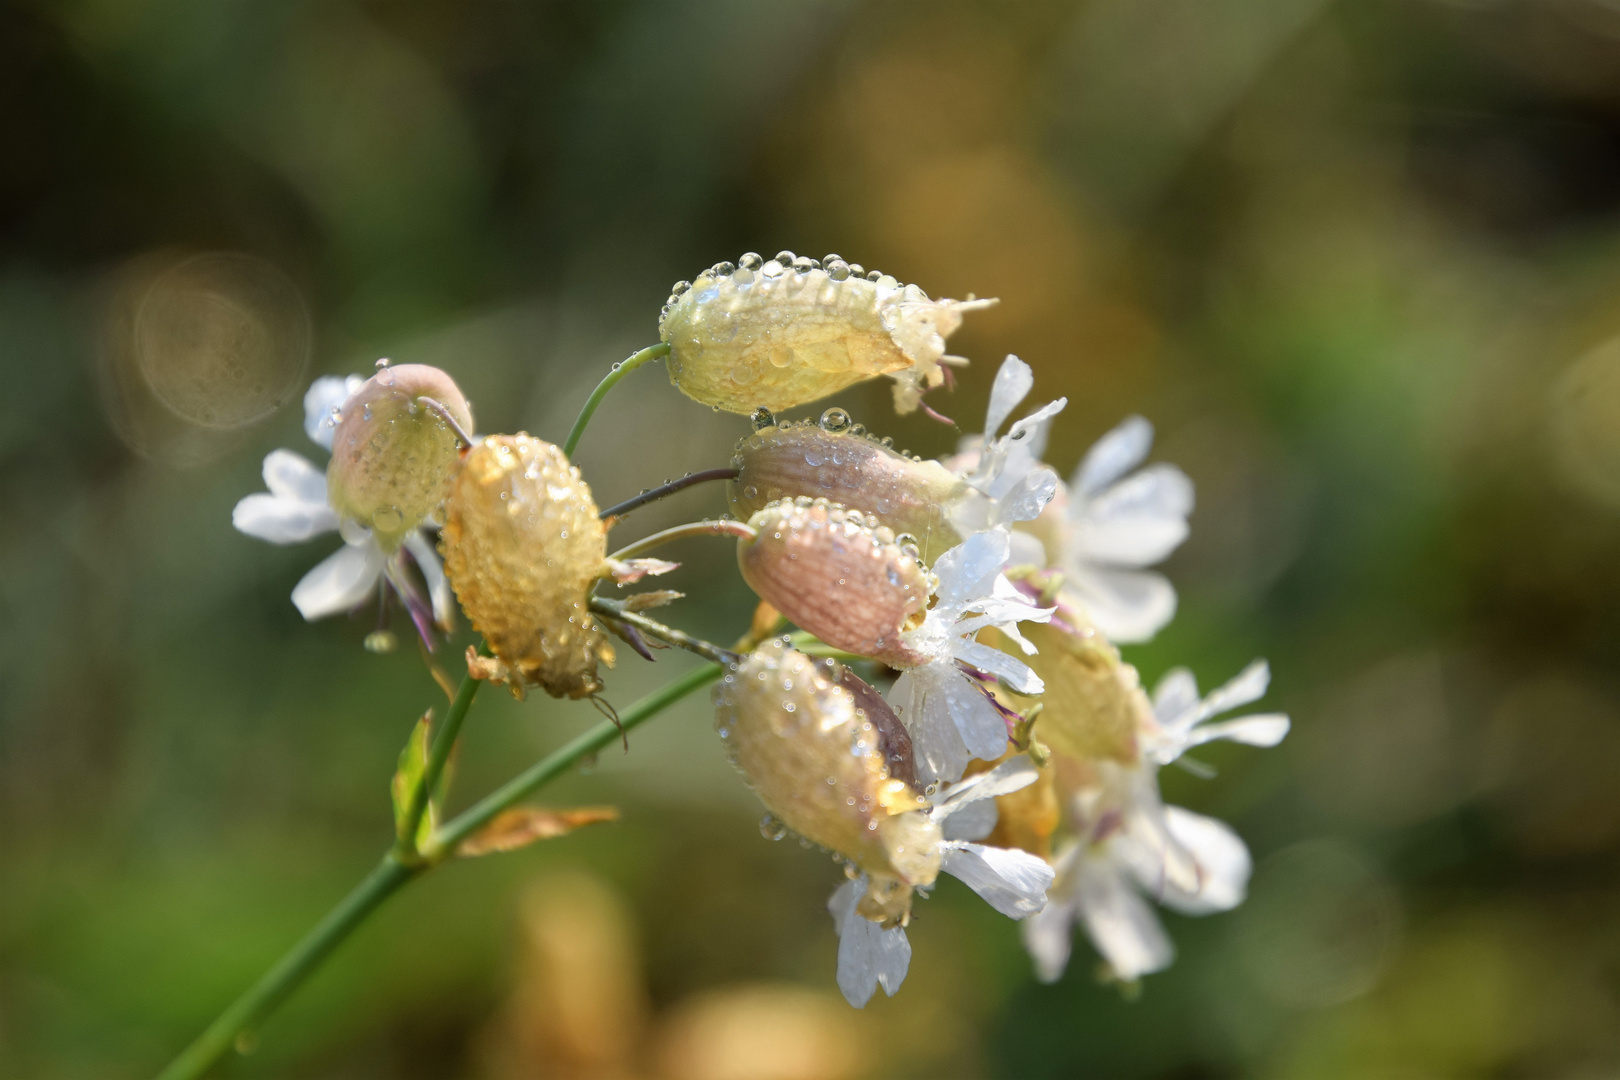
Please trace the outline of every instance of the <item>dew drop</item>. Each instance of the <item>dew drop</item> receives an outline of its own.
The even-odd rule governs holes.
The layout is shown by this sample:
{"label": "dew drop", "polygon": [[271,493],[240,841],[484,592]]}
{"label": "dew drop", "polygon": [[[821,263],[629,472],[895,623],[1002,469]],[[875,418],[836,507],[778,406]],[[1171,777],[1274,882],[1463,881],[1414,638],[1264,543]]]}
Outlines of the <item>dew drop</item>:
{"label": "dew drop", "polygon": [[744,269],[753,270],[759,270],[763,263],[762,257],[758,254],[754,252],[747,252],[738,259],[738,265]]}
{"label": "dew drop", "polygon": [[751,420],[753,428],[757,431],[776,426],[776,419],[769,409],[759,406],[752,415]]}
{"label": "dew drop", "polygon": [[759,828],[762,836],[769,840],[779,841],[785,838],[788,832],[787,827],[777,818],[773,814],[767,813],[760,819]]}
{"label": "dew drop", "polygon": [[834,433],[844,432],[850,428],[852,423],[850,415],[842,408],[834,407],[826,410],[820,418],[819,425],[823,430]]}

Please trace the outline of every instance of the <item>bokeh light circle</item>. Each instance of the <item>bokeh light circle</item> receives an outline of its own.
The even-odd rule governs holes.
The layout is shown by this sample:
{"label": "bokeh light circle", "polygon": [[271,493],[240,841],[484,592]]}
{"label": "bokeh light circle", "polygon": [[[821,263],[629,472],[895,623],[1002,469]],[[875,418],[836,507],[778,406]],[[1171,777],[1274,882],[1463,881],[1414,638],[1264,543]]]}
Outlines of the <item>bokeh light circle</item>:
{"label": "bokeh light circle", "polygon": [[241,253],[215,252],[191,256],[154,278],[140,305],[134,325],[134,354],[140,373],[157,399],[183,419],[203,427],[229,430],[261,420],[298,395],[310,357],[312,336],[308,311],[296,287],[278,270],[263,259]]}

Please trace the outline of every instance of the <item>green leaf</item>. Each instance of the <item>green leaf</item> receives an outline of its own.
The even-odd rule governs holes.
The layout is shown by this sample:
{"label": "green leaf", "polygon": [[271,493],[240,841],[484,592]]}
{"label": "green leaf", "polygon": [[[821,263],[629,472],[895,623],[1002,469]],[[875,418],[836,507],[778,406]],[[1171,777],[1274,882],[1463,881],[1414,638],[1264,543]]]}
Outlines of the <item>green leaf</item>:
{"label": "green leaf", "polygon": [[[397,837],[402,841],[407,841],[408,817],[413,802],[422,783],[428,757],[429,735],[433,711],[429,709],[416,724],[400,756],[397,770],[393,777],[391,787]],[[431,831],[431,819],[435,816],[430,806],[427,812],[423,814],[417,837],[418,846],[426,834],[423,830]]]}

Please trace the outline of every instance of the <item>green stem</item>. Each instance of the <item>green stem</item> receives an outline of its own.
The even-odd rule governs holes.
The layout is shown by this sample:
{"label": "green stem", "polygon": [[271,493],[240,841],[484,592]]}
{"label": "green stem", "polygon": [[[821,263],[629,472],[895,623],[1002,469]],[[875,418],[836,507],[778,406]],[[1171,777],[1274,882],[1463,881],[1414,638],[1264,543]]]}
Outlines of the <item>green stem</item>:
{"label": "green stem", "polygon": [[[425,872],[498,814],[619,737],[621,728],[604,721],[559,749],[449,823],[431,839],[426,862],[408,866],[391,851],[371,873],[301,941],[203,1032],[160,1076],[157,1080],[197,1080],[238,1042],[239,1037],[261,1024],[380,903],[409,880]],[[631,705],[619,716],[623,731],[638,726],[672,704],[720,676],[722,666],[708,663]],[[464,686],[456,699],[470,703],[472,693]]]}
{"label": "green stem", "polygon": [[587,400],[573,426],[562,447],[563,453],[571,458],[588,423],[601,401],[618,381],[643,364],[668,354],[671,348],[666,342],[642,350],[614,366],[610,372],[597,386]]}
{"label": "green stem", "polygon": [[207,1028],[161,1075],[157,1080],[195,1080],[276,1009],[353,930],[392,893],[424,868],[404,865],[390,854],[341,902],[316,927]]}
{"label": "green stem", "polygon": [[718,678],[723,670],[722,665],[711,663],[702,666],[636,702],[619,714],[619,723],[604,721],[572,740],[442,827],[431,839],[426,854],[430,860],[441,859],[497,816],[556,777],[568,771],[581,759],[598,752],[675,702]]}
{"label": "green stem", "polygon": [[400,829],[395,852],[406,862],[416,857],[415,840],[422,817],[437,787],[471,704],[482,682],[469,674],[463,679],[444,719],[435,733],[421,779],[407,809],[404,826]]}

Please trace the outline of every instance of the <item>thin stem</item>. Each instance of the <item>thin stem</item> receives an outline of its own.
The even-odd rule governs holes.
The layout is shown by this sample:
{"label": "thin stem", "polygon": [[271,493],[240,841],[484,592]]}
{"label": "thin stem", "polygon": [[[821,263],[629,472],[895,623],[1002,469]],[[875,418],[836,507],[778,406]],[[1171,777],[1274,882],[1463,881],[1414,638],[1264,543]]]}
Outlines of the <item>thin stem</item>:
{"label": "thin stem", "polygon": [[427,871],[501,812],[618,738],[620,733],[643,724],[665,708],[719,677],[724,668],[708,663],[638,701],[620,714],[619,725],[604,721],[550,755],[446,825],[431,839],[425,862],[407,866],[391,850],[368,877],[323,918],[317,926],[213,1022],[161,1075],[157,1080],[196,1080],[227,1053],[244,1033],[256,1028],[389,896],[413,878]]}
{"label": "thin stem", "polygon": [[670,346],[664,342],[637,352],[627,359],[615,365],[608,375],[602,380],[589,396],[562,447],[563,453],[571,458],[588,423],[601,401],[618,381],[646,362],[667,355],[670,351]]}
{"label": "thin stem", "polygon": [[404,823],[396,843],[396,854],[407,861],[417,857],[415,845],[421,819],[438,784],[470,706],[482,682],[469,674],[463,679],[444,719],[435,733],[421,779],[408,807]]}
{"label": "thin stem", "polygon": [[807,655],[811,656],[835,659],[843,663],[850,663],[870,659],[826,644],[809,632],[798,631],[790,635],[790,639],[795,649]]}
{"label": "thin stem", "polygon": [[424,868],[404,865],[390,854],[340,903],[252,987],[232,1004],[159,1076],[158,1080],[195,1080],[236,1044],[242,1035],[253,1030],[290,995],[345,938],[390,895]]}
{"label": "thin stem", "polygon": [[729,467],[690,473],[681,478],[643,492],[639,495],[601,511],[598,518],[611,523],[615,519],[621,518],[630,512],[646,504],[698,484],[721,479],[735,479],[739,473],[738,469]]}
{"label": "thin stem", "polygon": [[690,523],[670,528],[650,535],[612,554],[610,559],[623,560],[640,556],[647,552],[670,542],[690,537],[717,535],[726,535],[750,540],[757,536],[757,531],[745,523],[726,519],[717,519]]}
{"label": "thin stem", "polygon": [[447,407],[432,397],[422,396],[418,400],[437,415],[452,431],[465,448],[471,448],[474,444],[474,438],[472,434],[465,431]]}
{"label": "thin stem", "polygon": [[717,663],[728,664],[736,662],[737,654],[714,644],[632,611],[623,602],[601,597],[590,597],[590,607],[592,611],[630,625],[648,634]]}
{"label": "thin stem", "polygon": [[459,844],[491,821],[499,814],[571,768],[580,760],[599,751],[680,699],[718,678],[724,669],[719,663],[704,665],[636,702],[619,713],[619,723],[604,721],[572,740],[442,827],[430,841],[429,858],[436,861],[453,852]]}

